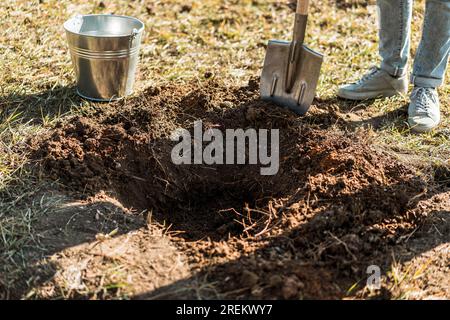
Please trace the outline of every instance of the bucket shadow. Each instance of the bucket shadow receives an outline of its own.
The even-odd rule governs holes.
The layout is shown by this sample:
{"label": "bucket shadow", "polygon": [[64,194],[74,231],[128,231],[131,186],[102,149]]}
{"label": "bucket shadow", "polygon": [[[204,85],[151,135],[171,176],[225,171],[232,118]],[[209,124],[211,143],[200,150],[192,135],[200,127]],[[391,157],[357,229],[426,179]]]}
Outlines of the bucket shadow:
{"label": "bucket shadow", "polygon": [[81,105],[83,100],[76,92],[76,88],[75,84],[70,86],[57,86],[48,90],[32,94],[14,93],[0,97],[0,121],[4,121],[14,114],[18,114],[21,121],[23,123],[29,122],[33,124],[42,124],[45,119],[51,119],[62,115]]}

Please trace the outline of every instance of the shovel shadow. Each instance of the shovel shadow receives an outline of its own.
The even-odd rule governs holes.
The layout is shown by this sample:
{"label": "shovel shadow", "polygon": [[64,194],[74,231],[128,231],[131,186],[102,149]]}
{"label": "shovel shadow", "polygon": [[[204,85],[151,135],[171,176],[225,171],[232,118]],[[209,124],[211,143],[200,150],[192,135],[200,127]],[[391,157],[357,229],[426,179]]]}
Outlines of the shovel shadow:
{"label": "shovel shadow", "polygon": [[408,105],[406,104],[397,109],[386,112],[371,113],[365,110],[374,104],[378,99],[374,99],[361,101],[352,101],[335,97],[327,99],[316,98],[314,104],[319,111],[307,114],[307,118],[310,122],[317,123],[322,127],[327,128],[333,124],[346,129],[354,130],[360,128],[370,128],[376,131],[382,131],[386,128],[394,128],[399,131],[404,131],[409,129],[407,122],[407,109]]}

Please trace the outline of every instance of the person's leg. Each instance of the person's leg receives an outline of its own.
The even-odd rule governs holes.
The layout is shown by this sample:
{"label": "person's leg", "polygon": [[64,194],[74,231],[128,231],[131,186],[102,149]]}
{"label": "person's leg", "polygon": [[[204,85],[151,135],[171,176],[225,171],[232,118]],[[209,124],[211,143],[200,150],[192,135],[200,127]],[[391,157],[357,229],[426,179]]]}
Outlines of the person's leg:
{"label": "person's leg", "polygon": [[412,13],[412,0],[377,0],[379,23],[379,53],[382,58],[381,68],[375,68],[371,70],[357,82],[341,86],[336,94],[343,98],[355,100],[359,100],[370,99],[378,97],[387,97],[407,92],[408,86],[407,66],[410,44],[410,29]]}
{"label": "person's leg", "polygon": [[423,31],[421,41],[415,57],[413,72],[411,81],[415,86],[436,88],[443,83],[450,52],[450,0],[427,0]]}
{"label": "person's leg", "polygon": [[391,76],[397,77],[405,75],[407,71],[407,65],[410,48],[410,30],[412,15],[412,0],[377,0],[379,15],[379,53],[382,58],[381,69],[387,71]]}
{"label": "person's leg", "polygon": [[438,93],[435,88],[439,86],[443,83],[450,52],[450,0],[428,0],[426,4],[426,8],[422,38],[418,49],[416,55],[411,81],[415,87],[411,96],[411,101],[408,110],[408,121],[413,131],[426,132],[438,126],[440,121],[440,109]]}

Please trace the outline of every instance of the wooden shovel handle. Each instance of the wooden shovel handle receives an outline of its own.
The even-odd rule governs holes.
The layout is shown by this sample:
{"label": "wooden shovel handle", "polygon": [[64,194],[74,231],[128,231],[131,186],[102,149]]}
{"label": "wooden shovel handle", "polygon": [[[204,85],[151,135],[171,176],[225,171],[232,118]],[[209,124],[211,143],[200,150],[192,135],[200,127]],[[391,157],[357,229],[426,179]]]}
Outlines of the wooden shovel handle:
{"label": "wooden shovel handle", "polygon": [[306,15],[308,14],[309,4],[309,0],[297,0],[297,7],[296,12],[297,14]]}

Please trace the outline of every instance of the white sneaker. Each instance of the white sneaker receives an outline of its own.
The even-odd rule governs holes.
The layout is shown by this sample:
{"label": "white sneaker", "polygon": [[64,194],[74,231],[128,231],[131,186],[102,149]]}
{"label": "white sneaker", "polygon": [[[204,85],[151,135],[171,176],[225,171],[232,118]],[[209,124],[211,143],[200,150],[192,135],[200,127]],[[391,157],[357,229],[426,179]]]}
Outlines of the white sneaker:
{"label": "white sneaker", "polygon": [[407,75],[397,78],[392,76],[385,71],[378,68],[374,67],[365,75],[361,79],[354,83],[345,85],[340,87],[337,94],[339,97],[352,100],[362,100],[371,99],[379,97],[390,97],[401,93],[404,94],[408,91],[408,79]]}
{"label": "white sneaker", "polygon": [[437,127],[440,121],[440,113],[439,98],[436,88],[415,87],[411,95],[411,101],[408,110],[408,122],[412,130],[418,132],[428,132]]}

